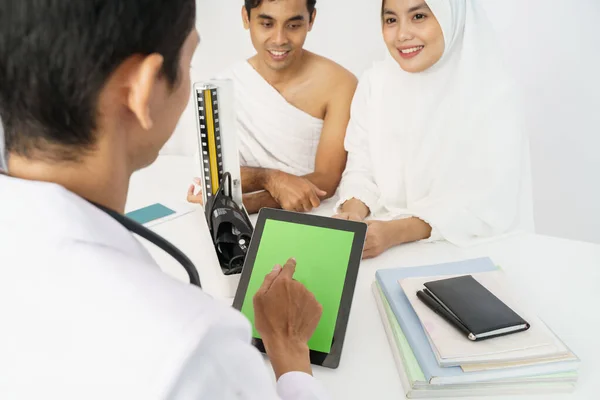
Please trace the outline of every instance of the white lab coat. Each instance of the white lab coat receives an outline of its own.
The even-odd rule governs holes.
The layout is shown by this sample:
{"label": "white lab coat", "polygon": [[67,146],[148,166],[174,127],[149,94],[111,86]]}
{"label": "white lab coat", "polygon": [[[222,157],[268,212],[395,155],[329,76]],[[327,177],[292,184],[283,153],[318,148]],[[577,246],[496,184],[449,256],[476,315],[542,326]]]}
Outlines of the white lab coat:
{"label": "white lab coat", "polygon": [[282,376],[275,389],[262,357],[250,344],[251,332],[249,322],[235,310],[212,299],[197,288],[182,283],[164,274],[136,238],[110,217],[79,197],[55,184],[25,181],[0,175],[0,315],[2,319],[0,339],[0,399],[37,399],[44,398],[81,399],[322,399],[325,395],[316,380],[305,373],[292,373]]}

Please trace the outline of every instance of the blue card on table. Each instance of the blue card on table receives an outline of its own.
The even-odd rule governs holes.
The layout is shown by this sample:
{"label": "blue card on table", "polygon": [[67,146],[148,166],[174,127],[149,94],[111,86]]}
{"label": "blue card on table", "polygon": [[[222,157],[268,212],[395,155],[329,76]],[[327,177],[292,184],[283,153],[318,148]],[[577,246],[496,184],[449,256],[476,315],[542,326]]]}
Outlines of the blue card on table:
{"label": "blue card on table", "polygon": [[170,209],[163,205],[157,203],[131,212],[126,214],[126,216],[141,224],[145,224],[152,221],[171,215],[175,213],[175,211]]}

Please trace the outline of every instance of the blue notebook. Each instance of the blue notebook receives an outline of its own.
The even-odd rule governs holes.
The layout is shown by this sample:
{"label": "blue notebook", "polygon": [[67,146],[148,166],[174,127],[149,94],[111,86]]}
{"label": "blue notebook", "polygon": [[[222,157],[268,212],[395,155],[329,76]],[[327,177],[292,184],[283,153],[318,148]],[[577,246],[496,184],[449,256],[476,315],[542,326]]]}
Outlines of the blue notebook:
{"label": "blue notebook", "polygon": [[446,275],[472,274],[498,270],[490,258],[480,258],[463,261],[443,264],[409,268],[401,268],[380,270],[376,271],[376,280],[388,301],[417,360],[428,382],[436,384],[466,383],[499,379],[569,371],[576,369],[576,362],[564,362],[535,366],[476,372],[465,372],[459,367],[440,367],[437,362],[436,357],[418,317],[398,282],[403,278]]}

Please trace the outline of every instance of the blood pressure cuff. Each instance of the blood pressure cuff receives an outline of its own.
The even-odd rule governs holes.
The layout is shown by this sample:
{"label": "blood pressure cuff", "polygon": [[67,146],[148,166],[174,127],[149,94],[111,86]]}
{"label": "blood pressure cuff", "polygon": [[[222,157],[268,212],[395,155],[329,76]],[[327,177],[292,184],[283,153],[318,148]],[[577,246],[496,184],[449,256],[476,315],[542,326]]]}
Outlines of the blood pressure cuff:
{"label": "blood pressure cuff", "polygon": [[[206,216],[214,246],[217,253],[222,271],[226,275],[232,275],[241,273],[245,258],[250,242],[253,231],[253,227],[244,210],[228,195],[227,196],[221,188],[216,194],[207,201],[206,210]],[[224,177],[223,182],[224,184],[227,177]]]}

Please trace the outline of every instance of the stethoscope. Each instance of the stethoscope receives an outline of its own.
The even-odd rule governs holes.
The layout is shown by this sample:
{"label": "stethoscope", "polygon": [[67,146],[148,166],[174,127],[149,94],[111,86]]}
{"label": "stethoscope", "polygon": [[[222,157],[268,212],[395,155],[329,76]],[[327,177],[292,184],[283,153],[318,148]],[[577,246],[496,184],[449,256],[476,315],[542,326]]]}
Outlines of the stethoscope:
{"label": "stethoscope", "polygon": [[[191,284],[201,287],[198,271],[192,261],[180,250],[165,239],[137,222],[115,211],[93,202],[87,200],[88,202],[107,214],[132,233],[137,234],[163,250],[176,260],[187,272]],[[11,175],[0,169],[0,174],[5,174],[9,176]]]}
{"label": "stethoscope", "polygon": [[199,275],[195,266],[192,262],[183,252],[159,235],[135,221],[115,211],[98,204],[91,202],[89,202],[110,216],[129,231],[142,237],[163,250],[176,260],[187,272],[191,284],[201,287]]}

